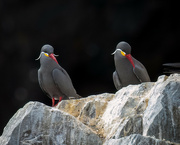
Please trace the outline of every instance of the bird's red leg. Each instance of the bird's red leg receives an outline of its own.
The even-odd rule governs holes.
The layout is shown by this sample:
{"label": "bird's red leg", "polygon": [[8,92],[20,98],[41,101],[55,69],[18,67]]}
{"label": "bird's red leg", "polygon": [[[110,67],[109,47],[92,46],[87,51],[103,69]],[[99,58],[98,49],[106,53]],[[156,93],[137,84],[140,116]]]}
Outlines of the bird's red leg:
{"label": "bird's red leg", "polygon": [[55,105],[55,100],[56,99],[52,98],[52,107],[56,106]]}
{"label": "bird's red leg", "polygon": [[55,106],[57,106],[60,101],[61,103],[62,97],[59,97],[59,101],[58,102]]}

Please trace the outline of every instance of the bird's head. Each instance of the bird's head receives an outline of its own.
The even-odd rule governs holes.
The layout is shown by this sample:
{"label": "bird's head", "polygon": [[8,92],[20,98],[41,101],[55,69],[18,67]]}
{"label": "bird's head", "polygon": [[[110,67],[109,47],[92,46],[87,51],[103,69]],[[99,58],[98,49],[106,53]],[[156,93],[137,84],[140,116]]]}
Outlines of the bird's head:
{"label": "bird's head", "polygon": [[120,57],[124,57],[128,59],[131,63],[133,66],[134,68],[134,63],[132,59],[131,52],[131,46],[126,42],[122,41],[118,43],[116,47],[116,49],[112,54],[112,55],[117,54],[119,54]]}
{"label": "bird's head", "polygon": [[36,60],[39,60],[43,54],[44,55],[47,57],[50,57],[52,59],[57,63],[58,63],[55,57],[55,56],[59,56],[57,55],[55,55],[54,52],[54,48],[50,45],[47,44],[45,45],[41,48],[41,52],[39,56]]}
{"label": "bird's head", "polygon": [[125,55],[131,54],[131,46],[126,42],[122,41],[118,43],[116,47],[116,49],[112,54],[112,55],[116,53],[120,52],[122,56],[127,56]]}

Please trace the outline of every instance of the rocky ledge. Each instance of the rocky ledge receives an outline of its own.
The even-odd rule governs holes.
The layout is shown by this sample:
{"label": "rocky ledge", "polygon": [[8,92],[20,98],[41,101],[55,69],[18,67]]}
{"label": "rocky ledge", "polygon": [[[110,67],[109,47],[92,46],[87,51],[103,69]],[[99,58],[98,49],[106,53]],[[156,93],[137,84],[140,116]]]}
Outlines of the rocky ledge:
{"label": "rocky ledge", "polygon": [[160,145],[179,145],[180,141],[180,74],[174,74],[169,76],[162,75],[158,78],[157,82],[150,82],[137,85],[130,85],[123,88],[114,94],[104,93],[105,94],[93,95],[85,98],[74,100],[64,100],[60,102],[56,108],[49,107],[42,103],[36,102],[29,102],[12,117],[4,129],[4,131],[0,139],[0,144],[5,145],[42,145],[102,145]]}

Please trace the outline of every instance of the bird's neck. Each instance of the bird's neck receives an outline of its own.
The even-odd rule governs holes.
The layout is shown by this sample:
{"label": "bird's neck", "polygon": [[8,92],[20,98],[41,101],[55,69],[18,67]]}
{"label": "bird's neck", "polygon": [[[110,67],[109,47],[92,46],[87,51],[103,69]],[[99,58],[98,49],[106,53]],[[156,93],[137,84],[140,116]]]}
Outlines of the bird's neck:
{"label": "bird's neck", "polygon": [[42,67],[48,67],[48,68],[58,65],[58,63],[51,58],[49,57],[44,56],[46,57],[42,56],[40,59],[40,63]]}
{"label": "bird's neck", "polygon": [[127,54],[126,57],[130,62],[132,65],[134,69],[135,67],[131,54]]}

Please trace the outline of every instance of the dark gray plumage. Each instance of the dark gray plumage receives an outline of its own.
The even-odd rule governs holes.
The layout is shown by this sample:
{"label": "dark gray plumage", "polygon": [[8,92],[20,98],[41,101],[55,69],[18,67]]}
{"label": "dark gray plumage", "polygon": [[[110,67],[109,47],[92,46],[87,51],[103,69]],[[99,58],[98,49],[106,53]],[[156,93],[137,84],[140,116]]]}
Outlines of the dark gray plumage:
{"label": "dark gray plumage", "polygon": [[180,63],[165,63],[167,64],[163,64],[164,69],[163,72],[169,74],[176,73],[180,73]]}
{"label": "dark gray plumage", "polygon": [[116,88],[118,90],[131,84],[139,84],[143,82],[150,82],[150,79],[146,69],[143,65],[142,63],[141,63],[133,57],[131,55],[131,47],[128,43],[121,41],[123,42],[118,43],[118,44],[114,53],[113,52],[114,56],[115,68],[116,69],[114,73],[113,74],[113,81]]}
{"label": "dark gray plumage", "polygon": [[41,49],[41,52],[39,58],[36,60],[40,59],[40,67],[38,71],[38,78],[39,84],[41,88],[47,95],[49,97],[52,99],[52,106],[54,106],[55,100],[59,100],[60,103],[61,99],[69,99],[69,97],[79,98],[80,97],[76,92],[76,91],[73,86],[72,82],[68,74],[58,63],[55,57],[54,53],[54,49],[52,46],[48,45],[44,45]]}

